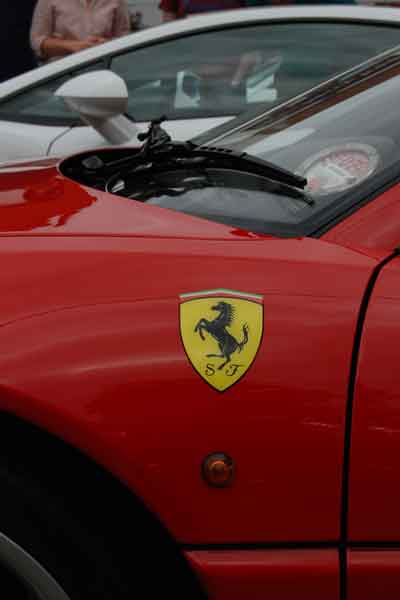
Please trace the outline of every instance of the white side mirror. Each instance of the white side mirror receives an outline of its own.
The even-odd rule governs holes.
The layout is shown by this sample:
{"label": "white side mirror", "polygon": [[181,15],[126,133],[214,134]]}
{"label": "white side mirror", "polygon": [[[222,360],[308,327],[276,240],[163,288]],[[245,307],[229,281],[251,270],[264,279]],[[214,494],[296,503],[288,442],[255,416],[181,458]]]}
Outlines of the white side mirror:
{"label": "white side mirror", "polygon": [[82,120],[95,129],[109,142],[113,144],[122,144],[135,141],[139,128],[130,120],[124,116],[128,106],[128,89],[123,79],[111,71],[106,70],[92,72],[77,76],[63,84],[55,93],[56,96],[62,98],[70,109],[79,113]]}

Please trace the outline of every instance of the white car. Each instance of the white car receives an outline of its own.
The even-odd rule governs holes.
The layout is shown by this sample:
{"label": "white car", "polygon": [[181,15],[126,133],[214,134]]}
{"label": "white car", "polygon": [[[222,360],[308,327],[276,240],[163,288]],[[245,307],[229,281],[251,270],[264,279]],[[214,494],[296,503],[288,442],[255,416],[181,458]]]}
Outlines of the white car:
{"label": "white car", "polygon": [[[134,142],[137,133],[147,128],[148,121],[166,114],[168,120],[164,127],[177,140],[188,139],[237,115],[266,103],[272,107],[373,56],[397,45],[400,41],[400,12],[396,9],[353,6],[287,6],[278,8],[243,9],[198,16],[146,29],[51,63],[0,84],[0,160],[19,159],[35,156],[60,155],[112,143]],[[74,85],[65,90],[65,84],[77,76],[91,72],[90,82],[80,79],[79,91],[89,102],[94,80],[97,98],[101,89],[111,85],[106,70],[123,79],[126,86],[127,102],[118,105],[120,111],[128,113],[119,122],[118,135],[103,116],[101,124],[92,113],[82,114],[80,102],[70,103],[77,111],[71,112],[61,97],[74,96]]]}

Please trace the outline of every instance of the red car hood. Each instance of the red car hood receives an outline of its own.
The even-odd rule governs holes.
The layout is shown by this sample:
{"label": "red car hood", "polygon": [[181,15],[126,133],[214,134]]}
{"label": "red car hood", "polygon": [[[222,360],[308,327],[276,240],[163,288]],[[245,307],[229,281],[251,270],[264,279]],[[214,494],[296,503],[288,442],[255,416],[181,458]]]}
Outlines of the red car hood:
{"label": "red car hood", "polygon": [[86,187],[65,177],[58,169],[59,160],[47,159],[29,162],[3,163],[0,167],[0,235],[68,235],[95,236],[99,235],[116,236],[222,239],[242,237],[259,237],[220,224],[193,217],[171,210],[144,204]]}

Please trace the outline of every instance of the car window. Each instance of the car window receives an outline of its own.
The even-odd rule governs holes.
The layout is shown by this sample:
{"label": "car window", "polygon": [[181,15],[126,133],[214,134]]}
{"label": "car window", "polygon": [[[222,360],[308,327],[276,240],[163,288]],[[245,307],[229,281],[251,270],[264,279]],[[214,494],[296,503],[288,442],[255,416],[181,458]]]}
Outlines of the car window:
{"label": "car window", "polygon": [[[274,206],[272,194],[267,202],[260,197],[256,199],[259,203],[242,202],[238,208],[225,191],[225,205],[234,206],[235,216],[239,215],[242,225],[246,216],[245,228],[269,233],[287,235],[317,235],[345,216],[358,205],[374,198],[377,190],[382,190],[389,181],[399,177],[400,126],[398,116],[398,100],[400,93],[400,45],[396,51],[361,67],[356,67],[354,71],[325,84],[324,91],[314,90],[292,102],[291,105],[267,112],[215,138],[215,129],[193,140],[197,143],[231,149],[257,158],[306,178],[305,196],[299,196],[297,202],[277,197]],[[194,211],[196,207],[193,201],[189,210]]]}
{"label": "car window", "polygon": [[[112,70],[125,79],[129,90],[129,112],[137,121],[147,121],[164,113],[171,119],[236,115],[252,106],[262,103],[276,104],[367,58],[397,44],[399,28],[387,26],[320,22],[310,23],[292,23],[278,23],[232,28],[182,37],[134,49],[114,57],[111,64]],[[70,111],[61,99],[54,96],[54,91],[69,78],[93,70],[105,68],[102,60],[32,87],[0,103],[0,119],[21,122],[48,125],[70,125],[76,122],[78,116]],[[337,51],[338,39],[341,51]]]}
{"label": "car window", "polygon": [[53,78],[40,85],[32,87],[22,93],[18,94],[7,100],[0,103],[0,119],[14,121],[46,125],[70,125],[79,119],[79,115],[70,111],[67,107],[62,99],[55,96],[54,93],[61,85],[71,78],[91,71],[101,69],[103,65],[102,60],[78,69],[56,78]]}
{"label": "car window", "polygon": [[226,29],[183,37],[128,52],[115,57],[111,64],[112,70],[124,79],[129,89],[129,114],[139,121],[146,121],[164,114],[170,119],[225,116],[236,115],[252,106],[262,103],[277,104],[374,55],[398,44],[398,29],[393,27],[321,22],[297,23],[276,23]]}

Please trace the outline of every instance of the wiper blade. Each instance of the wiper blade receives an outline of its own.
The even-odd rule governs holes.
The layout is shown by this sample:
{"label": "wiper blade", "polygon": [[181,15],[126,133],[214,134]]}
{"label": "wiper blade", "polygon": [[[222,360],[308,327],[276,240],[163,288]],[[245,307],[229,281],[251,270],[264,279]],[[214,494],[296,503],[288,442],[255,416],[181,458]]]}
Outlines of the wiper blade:
{"label": "wiper blade", "polygon": [[297,188],[304,189],[307,184],[307,180],[301,176],[272,163],[252,156],[244,152],[240,153],[228,148],[219,147],[199,146],[191,142],[173,142],[167,132],[160,126],[165,117],[152,121],[147,132],[138,135],[139,139],[145,141],[140,151],[135,157],[131,170],[136,170],[134,164],[138,160],[155,165],[165,164],[188,167],[225,166],[229,168],[240,170],[266,177],[276,182]]}
{"label": "wiper blade", "polygon": [[315,201],[303,191],[308,182],[305,178],[270,162],[252,156],[244,152],[239,153],[228,148],[218,147],[200,146],[189,141],[185,142],[173,142],[170,136],[161,126],[166,117],[162,117],[151,122],[148,131],[138,135],[139,140],[144,142],[140,150],[130,156],[106,163],[96,155],[87,157],[81,164],[87,172],[107,179],[106,191],[114,192],[114,185],[133,173],[180,168],[221,168],[232,169],[265,177],[282,186],[282,191],[292,195],[309,205],[313,205]]}

